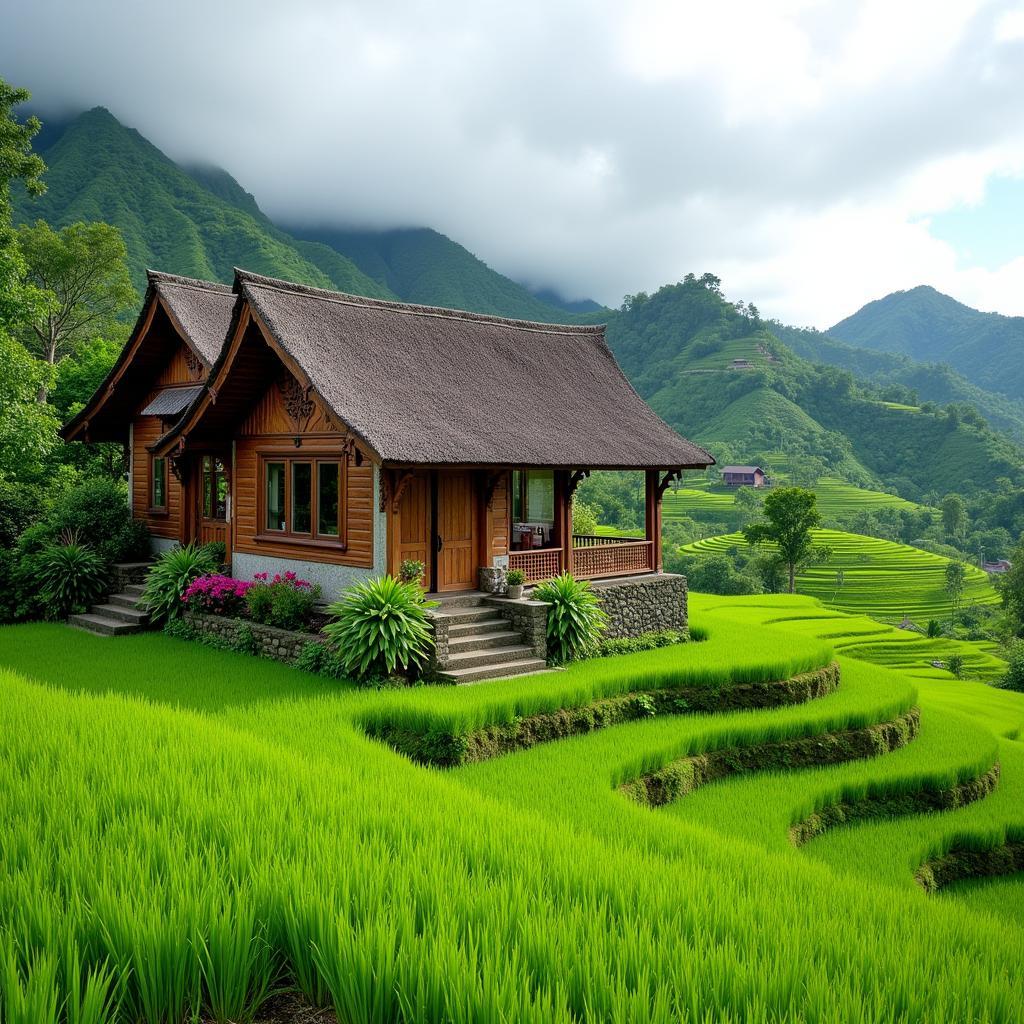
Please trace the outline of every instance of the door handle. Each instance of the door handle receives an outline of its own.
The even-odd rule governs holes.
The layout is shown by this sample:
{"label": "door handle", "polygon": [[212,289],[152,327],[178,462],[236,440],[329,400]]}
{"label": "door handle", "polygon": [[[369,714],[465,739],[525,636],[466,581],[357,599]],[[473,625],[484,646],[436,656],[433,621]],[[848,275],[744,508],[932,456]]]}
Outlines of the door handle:
{"label": "door handle", "polygon": [[436,552],[441,553],[443,546],[443,539],[439,533],[436,537],[435,546]]}

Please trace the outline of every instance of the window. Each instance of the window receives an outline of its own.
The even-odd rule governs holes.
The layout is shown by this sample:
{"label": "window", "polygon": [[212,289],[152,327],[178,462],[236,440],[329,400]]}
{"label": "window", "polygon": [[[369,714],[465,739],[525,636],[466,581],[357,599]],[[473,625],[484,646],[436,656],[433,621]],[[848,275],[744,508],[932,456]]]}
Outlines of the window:
{"label": "window", "polygon": [[225,521],[227,517],[228,479],[223,461],[213,456],[203,456],[201,470],[202,515],[205,519]]}
{"label": "window", "polygon": [[162,457],[154,457],[151,461],[151,479],[152,483],[151,502],[151,508],[164,511],[167,507],[167,481],[166,477],[167,471],[166,459]]}
{"label": "window", "polygon": [[514,522],[554,522],[554,472],[550,470],[513,471],[512,492],[512,518]]}
{"label": "window", "polygon": [[263,466],[265,531],[302,541],[338,544],[342,539],[342,462],[335,459],[264,457]]}

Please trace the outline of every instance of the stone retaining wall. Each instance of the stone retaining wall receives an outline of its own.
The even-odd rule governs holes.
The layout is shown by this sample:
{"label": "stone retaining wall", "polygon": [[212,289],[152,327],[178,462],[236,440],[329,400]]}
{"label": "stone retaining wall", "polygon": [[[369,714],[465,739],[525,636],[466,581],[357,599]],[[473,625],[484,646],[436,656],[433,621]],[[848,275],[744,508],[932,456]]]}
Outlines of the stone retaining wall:
{"label": "stone retaining wall", "polygon": [[688,625],[687,601],[688,597],[686,576],[668,573],[631,579],[627,578],[607,581],[593,581],[592,588],[601,599],[604,610],[608,616],[608,628],[604,635],[607,638],[632,637],[646,632],[666,630],[685,630]]}
{"label": "stone retaining wall", "polygon": [[522,642],[532,648],[534,656],[547,660],[547,625],[548,603],[530,600],[512,600],[501,597],[489,597],[486,604],[494,606],[510,624],[510,628],[522,634]]}
{"label": "stone retaining wall", "polygon": [[312,642],[322,642],[322,637],[317,634],[289,631],[243,619],[197,613],[188,613],[185,618],[189,625],[197,632],[224,642],[228,646],[238,649],[248,648],[251,653],[290,664],[297,660],[305,646]]}

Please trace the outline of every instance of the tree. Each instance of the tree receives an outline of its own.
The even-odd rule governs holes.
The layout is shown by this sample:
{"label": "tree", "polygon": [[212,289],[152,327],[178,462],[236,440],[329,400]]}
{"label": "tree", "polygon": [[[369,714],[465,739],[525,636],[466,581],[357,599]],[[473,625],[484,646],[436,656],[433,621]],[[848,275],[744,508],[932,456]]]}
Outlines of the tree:
{"label": "tree", "polygon": [[572,505],[573,533],[580,535],[594,535],[601,517],[601,509],[599,505],[591,504],[581,501],[575,500]]}
{"label": "tree", "polygon": [[825,560],[831,553],[824,547],[815,548],[811,531],[820,525],[821,517],[816,506],[817,496],[810,491],[794,487],[773,490],[765,499],[763,511],[767,521],[750,524],[743,531],[747,542],[753,545],[769,542],[777,544],[779,556],[788,568],[788,593],[795,593],[795,578],[798,568],[811,561]]}
{"label": "tree", "polygon": [[739,487],[735,493],[734,502],[738,520],[741,525],[746,525],[757,518],[761,514],[762,504],[762,496],[759,491],[751,487]]}
{"label": "tree", "polygon": [[1015,633],[1024,635],[1024,538],[1022,538],[1012,553],[1011,568],[998,579],[998,587],[1005,607],[1012,621]]}
{"label": "tree", "polygon": [[966,507],[962,498],[956,494],[949,494],[942,499],[941,508],[943,529],[947,539],[954,542],[961,541],[966,533],[967,521]]}
{"label": "tree", "polygon": [[951,601],[951,619],[955,625],[956,616],[966,584],[967,576],[965,565],[958,561],[951,561],[946,565],[944,588]]}
{"label": "tree", "polygon": [[117,317],[137,301],[137,297],[129,276],[126,247],[118,228],[102,223],[76,223],[56,232],[42,220],[18,229],[18,245],[26,261],[28,282],[38,290],[42,298],[40,307],[24,332],[26,345],[47,363],[54,364],[82,343],[117,329]]}

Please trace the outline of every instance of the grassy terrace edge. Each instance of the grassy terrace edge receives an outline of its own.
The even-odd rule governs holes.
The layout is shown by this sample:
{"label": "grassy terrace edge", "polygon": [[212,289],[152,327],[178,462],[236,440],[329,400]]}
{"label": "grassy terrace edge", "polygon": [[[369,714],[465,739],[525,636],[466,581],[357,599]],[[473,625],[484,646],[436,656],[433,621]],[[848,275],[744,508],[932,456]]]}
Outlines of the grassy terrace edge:
{"label": "grassy terrace edge", "polygon": [[787,698],[786,685],[796,677],[830,667],[834,658],[832,646],[819,640],[722,620],[716,623],[703,641],[638,653],[575,663],[562,672],[500,680],[471,687],[425,687],[397,696],[384,692],[355,715],[355,722],[370,736],[383,741],[420,763],[449,767],[491,757],[545,741],[655,714],[771,707],[797,701]]}
{"label": "grassy terrace edge", "polygon": [[391,730],[373,735],[417,762],[443,767],[452,767],[486,760],[543,743],[586,733],[623,723],[662,715],[692,713],[719,713],[764,709],[805,703],[833,692],[839,685],[839,666],[833,663],[822,668],[786,679],[767,682],[739,683],[724,686],[670,687],[634,691],[575,707],[521,718],[513,722],[490,726],[462,735],[436,732],[420,733]]}
{"label": "grassy terrace edge", "polygon": [[802,769],[865,759],[889,753],[910,743],[917,735],[920,725],[920,710],[915,705],[889,720],[853,728],[824,732],[748,745],[733,745],[675,759],[657,770],[643,774],[619,786],[620,792],[649,807],[659,807],[678,799],[700,787],[735,774],[758,771]]}

